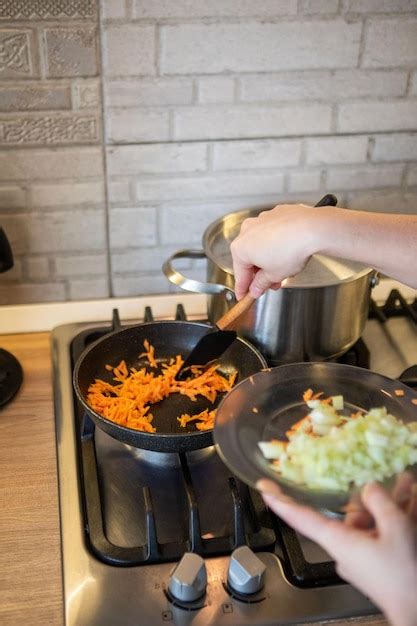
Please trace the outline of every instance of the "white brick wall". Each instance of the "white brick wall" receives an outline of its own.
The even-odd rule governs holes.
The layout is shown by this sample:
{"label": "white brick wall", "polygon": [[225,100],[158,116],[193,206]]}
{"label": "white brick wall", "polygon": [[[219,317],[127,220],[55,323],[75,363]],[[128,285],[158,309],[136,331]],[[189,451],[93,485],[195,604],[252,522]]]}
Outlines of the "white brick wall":
{"label": "white brick wall", "polygon": [[64,283],[43,282],[30,281],[32,282],[21,282],[14,284],[0,285],[0,300],[4,305],[32,303],[53,301],[54,302],[67,300],[67,294]]}
{"label": "white brick wall", "polygon": [[5,185],[0,187],[0,210],[16,209],[26,207],[26,194],[25,190],[19,187],[12,185]]}
{"label": "white brick wall", "polygon": [[107,297],[109,289],[108,280],[106,277],[97,277],[93,279],[71,279],[68,283],[69,290],[68,293],[69,300],[87,300]]}
{"label": "white brick wall", "polygon": [[142,202],[153,201],[157,202],[174,201],[179,199],[190,200],[203,200],[207,198],[216,198],[220,199],[230,197],[257,196],[277,194],[283,190],[284,176],[281,172],[255,174],[251,172],[243,172],[238,174],[232,173],[227,175],[197,176],[186,178],[177,177],[173,178],[143,179],[136,184],[137,201]]}
{"label": "white brick wall", "polygon": [[31,202],[34,207],[53,207],[96,204],[101,205],[104,201],[104,186],[103,181],[91,182],[52,184],[34,184],[31,188]]}
{"label": "white brick wall", "polygon": [[400,22],[398,19],[384,19],[372,21],[369,25],[367,33],[363,58],[363,65],[366,67],[397,67],[402,66],[414,68],[417,56],[417,16]]}
{"label": "white brick wall", "polygon": [[340,164],[361,162],[365,162],[367,158],[368,136],[352,136],[350,137],[331,137],[308,139],[306,142],[306,162],[313,165],[322,164]]}
{"label": "white brick wall", "polygon": [[100,148],[78,148],[30,150],[7,150],[0,151],[0,182],[12,180],[24,181],[41,180],[46,179],[51,181],[64,178],[80,178],[99,177],[102,173],[102,154]]}
{"label": "white brick wall", "polygon": [[287,188],[290,193],[300,193],[310,191],[320,191],[321,175],[320,170],[308,170],[306,171],[290,172],[288,176],[288,181]]}
{"label": "white brick wall", "polygon": [[337,190],[365,189],[369,188],[390,187],[396,187],[401,185],[402,176],[404,168],[402,165],[394,165],[382,166],[368,166],[336,168],[329,167],[327,173],[327,185],[328,189]]}
{"label": "white brick wall", "polygon": [[301,5],[302,9],[305,14],[333,14],[338,12],[339,6],[339,0],[302,0]]}
{"label": "white brick wall", "polygon": [[403,134],[381,135],[374,137],[374,147],[372,153],[372,161],[397,161],[406,160],[417,161],[417,133],[413,134]]}
{"label": "white brick wall", "polygon": [[156,220],[157,216],[155,207],[140,207],[138,208],[115,208],[110,210],[109,219],[110,244],[112,248],[134,247],[141,246],[152,246],[156,244],[157,240],[157,224]]}
{"label": "white brick wall", "polygon": [[111,147],[107,149],[107,162],[109,175],[131,175],[155,173],[188,172],[204,171],[207,167],[207,144],[190,143],[192,144],[169,144],[135,145]]}
{"label": "white brick wall", "polygon": [[332,114],[330,106],[325,104],[308,104],[304,103],[295,107],[291,105],[270,106],[242,105],[229,106],[223,105],[191,107],[178,107],[175,112],[174,125],[174,139],[181,140],[232,138],[251,137],[270,137],[326,133],[330,131]]}
{"label": "white brick wall", "polygon": [[50,272],[50,266],[49,259],[45,256],[35,256],[25,260],[25,272],[27,277],[34,280],[40,280],[49,278]]}
{"label": "white brick wall", "polygon": [[413,72],[411,75],[410,84],[410,95],[417,95],[417,72]]}
{"label": "white brick wall", "polygon": [[153,275],[151,274],[145,275],[138,273],[134,276],[130,275],[123,275],[113,274],[112,281],[112,286],[113,296],[118,297],[125,297],[133,294],[140,295],[165,293],[172,290],[167,280],[161,271]]}
{"label": "white brick wall", "polygon": [[104,69],[106,76],[130,76],[151,75],[155,73],[155,47],[154,43],[155,33],[155,28],[151,26],[126,23],[108,26],[103,30],[104,50]]}
{"label": "white brick wall", "polygon": [[107,137],[109,143],[125,143],[155,141],[165,141],[169,139],[169,114],[167,110],[159,109],[147,109],[113,109],[109,112],[107,122]]}
{"label": "white brick wall", "polygon": [[129,80],[117,79],[106,82],[105,87],[106,102],[109,107],[128,107],[151,106],[186,104],[192,103],[193,97],[193,84],[191,78],[130,78]]}
{"label": "white brick wall", "polygon": [[286,15],[293,15],[297,13],[297,0],[262,0],[262,2],[255,3],[251,0],[211,0],[207,3],[207,0],[168,0],[133,0],[133,17],[138,18],[179,18],[230,17],[245,17],[250,16],[270,18]]}
{"label": "white brick wall", "polygon": [[[112,256],[112,268],[114,273],[119,274],[131,274],[136,275],[139,267],[141,272],[160,272],[163,262],[169,258],[177,249],[171,246],[163,246],[159,245],[158,247],[148,248],[126,249],[114,252]],[[186,259],[182,259],[175,262],[176,269],[189,269],[191,266],[191,261]]]}
{"label": "white brick wall", "polygon": [[411,187],[413,186],[417,186],[417,165],[415,164],[414,164],[408,168],[406,179],[406,184]]}
{"label": "white brick wall", "polygon": [[342,20],[334,20],[330,29],[327,22],[314,20],[307,22],[299,21],[272,23],[253,21],[236,24],[183,24],[162,26],[161,70],[162,74],[173,74],[270,71],[312,68],[355,67],[358,62],[361,31],[361,24]]}
{"label": "white brick wall", "polygon": [[337,122],[337,127],[340,132],[360,132],[410,130],[416,128],[417,112],[417,99],[412,100],[379,101],[365,102],[353,102],[340,105]]}
{"label": "white brick wall", "polygon": [[125,178],[121,179],[113,179],[107,181],[108,199],[109,204],[116,203],[124,203],[129,202],[131,198],[130,187],[130,180]]}
{"label": "white brick wall", "polygon": [[104,253],[87,255],[83,254],[77,255],[55,256],[54,263],[54,275],[60,278],[73,277],[94,276],[107,275],[107,255]]}
{"label": "white brick wall", "polygon": [[104,211],[95,209],[83,209],[78,211],[74,210],[62,212],[58,211],[43,213],[37,213],[2,215],[1,222],[7,234],[15,254],[36,253],[59,253],[65,251],[72,251],[99,250],[105,249],[106,244]]}
{"label": "white brick wall", "polygon": [[308,71],[273,74],[244,75],[240,80],[242,100],[250,102],[271,101],[281,102],[286,101],[318,100],[342,102],[349,98],[354,98],[386,96],[400,96],[405,94],[407,85],[408,72],[403,70],[364,70],[360,69],[348,70],[340,70],[332,71],[312,70]]}
{"label": "white brick wall", "polygon": [[201,77],[198,81],[198,97],[197,95],[198,102],[205,103],[229,103],[234,101],[236,90],[236,79],[223,76],[209,76],[207,77]]}
{"label": "white brick wall", "polygon": [[366,13],[388,13],[392,12],[397,13],[415,11],[417,10],[417,4],[416,0],[347,0],[346,4],[348,10],[355,12]]}
{"label": "white brick wall", "polygon": [[295,166],[300,162],[301,154],[301,140],[295,139],[289,139],[281,140],[227,141],[214,143],[213,148],[213,168],[216,170],[229,170],[273,168]]}
{"label": "white brick wall", "polygon": [[372,191],[356,192],[350,192],[347,205],[352,208],[377,212],[415,214],[417,202],[417,192],[400,192],[396,190],[390,192],[373,190]]}

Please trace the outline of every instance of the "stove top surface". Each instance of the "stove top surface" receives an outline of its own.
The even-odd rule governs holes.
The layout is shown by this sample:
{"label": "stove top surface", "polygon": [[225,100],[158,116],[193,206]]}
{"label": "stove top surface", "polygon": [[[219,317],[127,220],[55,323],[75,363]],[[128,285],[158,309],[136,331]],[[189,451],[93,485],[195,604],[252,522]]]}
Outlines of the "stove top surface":
{"label": "stove top surface", "polygon": [[[362,595],[337,577],[333,564],[320,547],[295,533],[267,510],[258,494],[230,475],[212,447],[200,451],[178,455],[154,453],[126,446],[92,425],[75,402],[72,386],[72,365],[85,346],[112,328],[89,324],[73,324],[59,327],[53,331],[54,376],[66,619],[67,625],[154,624],[160,621],[178,624],[293,624],[377,613],[375,607]],[[361,342],[344,357],[345,362],[368,366],[379,373],[396,377],[417,361],[417,334],[414,321],[408,317],[395,315],[383,322],[377,318],[368,320]],[[196,610],[179,606],[167,596],[168,573],[186,551],[197,552],[204,557],[208,575],[207,594]],[[267,567],[266,584],[261,594],[250,599],[234,598],[225,584],[230,555],[234,548],[244,544],[250,545]]]}

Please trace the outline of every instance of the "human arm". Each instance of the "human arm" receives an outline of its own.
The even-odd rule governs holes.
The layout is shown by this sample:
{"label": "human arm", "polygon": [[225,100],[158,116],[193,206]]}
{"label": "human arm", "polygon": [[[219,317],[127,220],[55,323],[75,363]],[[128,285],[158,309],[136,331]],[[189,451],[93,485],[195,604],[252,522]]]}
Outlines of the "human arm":
{"label": "human arm", "polygon": [[[404,504],[402,508],[394,502],[395,496],[390,496],[380,485],[374,484],[367,485],[362,492],[362,502],[365,510],[360,513],[348,514],[344,522],[328,518],[308,507],[297,504],[292,500],[284,496],[276,484],[268,480],[259,481],[257,486],[262,492],[266,504],[278,515],[294,528],[322,546],[335,561],[339,575],[366,594],[385,614],[394,626],[417,626],[417,603],[416,599],[417,583],[417,487],[408,477],[399,494]],[[369,520],[373,520],[375,524],[369,524]]]}
{"label": "human arm", "polygon": [[360,262],[417,289],[417,270],[415,266],[415,258],[417,251],[417,215],[382,214],[331,207],[314,208],[303,205],[279,205],[272,210],[263,212],[256,218],[249,218],[243,222],[240,234],[231,244],[237,297],[241,298],[248,290],[257,298],[267,289],[278,287],[283,280],[300,272],[313,254],[323,254]]}

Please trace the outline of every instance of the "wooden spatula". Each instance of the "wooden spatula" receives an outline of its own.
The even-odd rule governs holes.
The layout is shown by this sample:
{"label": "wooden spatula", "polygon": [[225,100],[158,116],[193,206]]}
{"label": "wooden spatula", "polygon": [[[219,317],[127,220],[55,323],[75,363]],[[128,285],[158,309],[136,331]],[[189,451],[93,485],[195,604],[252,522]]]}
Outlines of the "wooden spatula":
{"label": "wooden spatula", "polygon": [[180,380],[187,377],[188,373],[187,369],[192,365],[203,365],[220,357],[234,341],[236,337],[236,331],[232,330],[227,330],[240,315],[247,311],[255,301],[254,297],[248,293],[239,301],[224,315],[216,322],[216,329],[208,332],[195,346],[176,375],[176,379]]}

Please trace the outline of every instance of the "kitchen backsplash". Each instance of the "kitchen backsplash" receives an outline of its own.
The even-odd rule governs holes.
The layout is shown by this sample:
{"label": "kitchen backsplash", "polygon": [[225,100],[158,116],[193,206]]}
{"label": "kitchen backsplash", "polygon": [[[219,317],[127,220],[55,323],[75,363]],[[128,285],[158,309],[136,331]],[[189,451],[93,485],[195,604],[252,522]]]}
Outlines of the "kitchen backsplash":
{"label": "kitchen backsplash", "polygon": [[[300,200],[313,203],[326,192],[336,193],[342,205],[373,210],[417,213],[417,0],[100,0],[10,0],[0,1],[0,223],[9,235],[15,255],[15,269],[0,275],[0,304],[68,300],[166,292],[171,290],[161,271],[162,262],[177,248],[199,247],[206,225],[231,210]],[[201,278],[205,268],[182,265],[185,271]]]}

